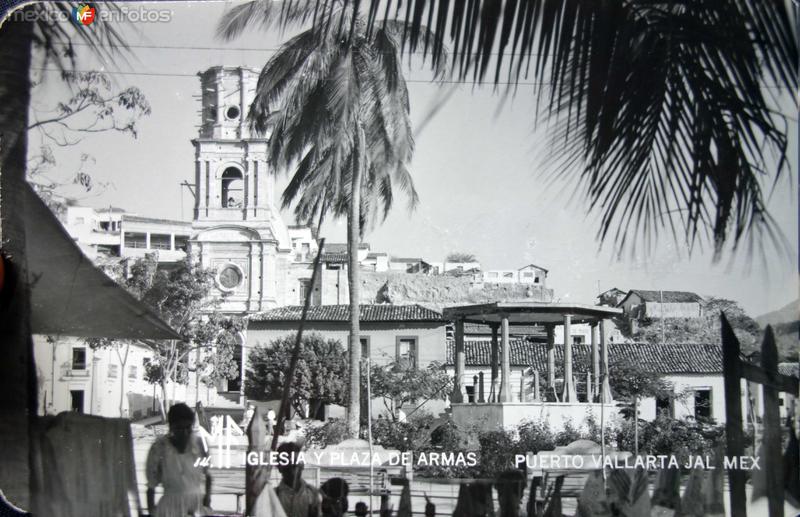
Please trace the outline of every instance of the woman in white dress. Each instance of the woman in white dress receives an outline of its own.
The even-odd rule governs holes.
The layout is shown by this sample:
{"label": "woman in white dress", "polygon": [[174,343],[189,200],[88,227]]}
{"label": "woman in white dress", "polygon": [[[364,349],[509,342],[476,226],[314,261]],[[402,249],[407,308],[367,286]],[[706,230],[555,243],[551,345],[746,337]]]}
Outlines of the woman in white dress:
{"label": "woman in white dress", "polygon": [[[203,515],[208,512],[210,505],[211,477],[208,471],[208,463],[201,460],[208,459],[208,453],[201,439],[193,433],[195,414],[186,404],[178,403],[171,407],[168,414],[169,434],[158,438],[150,448],[146,465],[146,473],[148,485],[147,494],[148,511],[152,517],[185,517],[189,515]],[[156,507],[155,498],[155,488],[162,484],[164,492]]]}

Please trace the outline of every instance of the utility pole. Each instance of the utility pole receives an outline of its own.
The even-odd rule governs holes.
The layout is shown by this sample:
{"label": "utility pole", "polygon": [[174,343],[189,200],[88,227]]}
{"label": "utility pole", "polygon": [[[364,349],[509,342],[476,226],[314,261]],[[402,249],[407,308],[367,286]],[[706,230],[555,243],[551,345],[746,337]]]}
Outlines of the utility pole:
{"label": "utility pole", "polygon": [[663,290],[659,290],[660,296],[660,301],[661,323],[661,340],[662,346],[665,342],[665,336],[664,309],[663,294]]}

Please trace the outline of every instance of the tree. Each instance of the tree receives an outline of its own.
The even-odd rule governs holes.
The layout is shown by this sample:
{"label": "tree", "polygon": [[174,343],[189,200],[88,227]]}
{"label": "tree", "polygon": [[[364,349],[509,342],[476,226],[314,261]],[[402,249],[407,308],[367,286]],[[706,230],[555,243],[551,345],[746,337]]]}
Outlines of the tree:
{"label": "tree", "polygon": [[612,389],[618,398],[633,405],[631,416],[634,424],[634,435],[635,455],[638,455],[638,447],[639,443],[638,436],[639,421],[638,404],[640,399],[644,397],[655,397],[671,394],[672,386],[657,373],[627,359],[621,359],[609,365],[609,381]]}
{"label": "tree", "polygon": [[[27,132],[31,85],[30,80],[32,48],[38,46],[45,61],[55,62],[60,68],[73,68],[75,57],[72,38],[81,39],[92,52],[102,58],[111,56],[124,43],[117,32],[99,17],[90,29],[63,22],[58,14],[71,14],[73,4],[68,2],[40,2],[26,5],[6,19],[0,28],[0,166],[0,238],[2,242],[5,275],[2,310],[0,314],[0,333],[3,337],[5,358],[0,367],[0,419],[9,431],[6,440],[16,445],[7,451],[6,462],[8,467],[0,477],[0,482],[7,497],[20,507],[30,507],[30,487],[28,483],[29,419],[35,415],[38,404],[32,341],[30,331],[30,299],[23,216],[27,152]],[[113,4],[104,4],[96,9],[117,10]],[[5,300],[14,300],[6,305]]]}
{"label": "tree", "polygon": [[466,252],[452,252],[446,256],[446,262],[465,263],[475,262],[478,260],[474,254]]}
{"label": "tree", "polygon": [[72,91],[71,97],[46,110],[42,108],[30,110],[35,121],[28,125],[28,131],[35,129],[39,132],[42,141],[38,153],[28,160],[27,177],[32,186],[58,216],[62,216],[66,206],[60,194],[67,185],[78,185],[84,193],[95,191],[97,186],[106,187],[103,183],[98,183],[88,169],[88,165],[94,163],[94,159],[89,153],[81,153],[79,169],[66,175],[59,169],[52,146],[69,147],[79,144],[86,135],[111,131],[129,135],[134,138],[138,137],[137,121],[151,113],[150,105],[144,94],[137,87],[115,88],[108,74],[94,71],[78,72],[63,70],[60,78]]}
{"label": "tree", "polygon": [[[321,334],[303,334],[301,353],[292,382],[291,403],[295,411],[307,417],[315,416],[323,404],[344,404],[347,399],[348,364],[344,347],[338,340],[331,339],[325,340]],[[250,399],[265,400],[277,399],[281,396],[296,337],[292,334],[272,341],[266,346],[258,345],[249,352],[245,383],[245,393]]]}
{"label": "tree", "polygon": [[[537,94],[538,114],[550,122],[553,138],[551,167],[554,174],[576,184],[586,197],[588,210],[601,216],[598,241],[612,241],[618,252],[640,245],[651,246],[660,232],[668,232],[679,245],[711,244],[718,259],[726,243],[734,249],[745,243],[749,251],[758,250],[766,238],[781,249],[786,241],[768,213],[761,182],[781,179],[788,163],[786,129],[791,122],[774,109],[781,90],[792,95],[798,87],[795,6],[790,2],[750,0],[658,2],[648,0],[558,1],[477,0],[465,3],[446,0],[369,0],[316,1],[297,4],[314,4],[308,15],[318,30],[333,30],[342,38],[354,21],[366,13],[366,32],[382,27],[377,12],[395,12],[402,20],[402,51],[427,56],[434,67],[446,60],[443,42],[428,37],[424,25],[451,39],[453,73],[458,80],[506,86],[506,93],[514,93],[522,80]],[[326,21],[343,4],[354,7],[351,20],[332,26]],[[298,16],[297,9],[275,9],[279,26]]]}
{"label": "tree", "polygon": [[409,115],[409,99],[399,54],[401,33],[396,22],[386,21],[374,30],[366,31],[367,21],[350,6],[322,11],[317,10],[312,2],[298,2],[287,5],[261,0],[238,5],[226,14],[219,27],[219,34],[230,40],[249,26],[301,26],[312,19],[314,26],[287,41],[263,68],[248,117],[253,127],[262,134],[270,133],[268,156],[274,170],[295,169],[282,198],[284,208],[296,203],[294,211],[298,220],[308,223],[318,221],[317,229],[326,214],[347,218],[349,302],[350,306],[348,427],[352,436],[358,436],[360,417],[359,269],[357,248],[368,225],[387,215],[393,203],[393,189],[397,187],[409,194],[409,207],[416,205],[417,197],[407,165],[411,159],[414,145]]}
{"label": "tree", "polygon": [[[172,399],[167,389],[168,382],[184,384],[189,381],[189,371],[195,371],[199,381],[211,386],[220,380],[234,378],[239,374],[233,352],[239,344],[238,336],[245,326],[241,318],[227,317],[214,311],[220,301],[212,296],[213,272],[192,263],[188,258],[169,270],[159,269],[157,262],[151,256],[134,262],[130,267],[129,276],[120,278],[119,282],[139,299],[157,311],[164,321],[181,334],[183,340],[139,340],[135,342],[149,347],[156,353],[144,363],[144,379],[161,387],[163,417]],[[125,382],[124,370],[131,341],[98,338],[86,340],[90,346],[97,349],[112,349],[117,353],[122,371],[120,378],[120,413],[122,417],[124,406]],[[192,369],[188,363],[193,351],[198,357]]]}
{"label": "tree", "polygon": [[400,410],[410,404],[422,404],[431,399],[439,399],[443,400],[452,387],[452,380],[442,366],[436,362],[429,364],[427,368],[422,369],[406,362],[395,362],[382,366],[372,366],[370,377],[372,397],[382,397],[384,405],[394,421],[397,420]]}

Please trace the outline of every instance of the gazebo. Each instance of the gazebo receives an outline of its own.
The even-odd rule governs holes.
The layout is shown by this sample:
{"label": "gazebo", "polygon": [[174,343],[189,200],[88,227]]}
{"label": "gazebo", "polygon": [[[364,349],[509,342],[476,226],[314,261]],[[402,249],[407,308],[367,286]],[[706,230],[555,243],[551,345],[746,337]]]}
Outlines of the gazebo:
{"label": "gazebo", "polygon": [[[583,421],[588,411],[609,409],[613,408],[608,378],[608,357],[605,328],[607,319],[622,313],[621,309],[570,303],[520,302],[495,302],[484,304],[450,307],[443,309],[444,318],[455,323],[454,387],[450,397],[452,416],[455,422],[475,424],[490,428],[515,424],[524,419],[534,419],[537,415],[557,427],[564,420]],[[539,372],[534,372],[534,395],[532,401],[513,400],[510,381],[511,375],[509,342],[510,328],[516,325],[543,326],[547,337],[547,363],[544,394],[539,389]],[[475,323],[487,325],[491,328],[491,380],[488,398],[483,396],[483,382],[472,403],[465,402],[465,366],[464,323]],[[591,370],[585,403],[578,401],[573,373],[571,328],[572,324],[589,324],[591,328]],[[555,330],[558,325],[563,325],[563,383],[559,391],[556,385],[555,344]]]}

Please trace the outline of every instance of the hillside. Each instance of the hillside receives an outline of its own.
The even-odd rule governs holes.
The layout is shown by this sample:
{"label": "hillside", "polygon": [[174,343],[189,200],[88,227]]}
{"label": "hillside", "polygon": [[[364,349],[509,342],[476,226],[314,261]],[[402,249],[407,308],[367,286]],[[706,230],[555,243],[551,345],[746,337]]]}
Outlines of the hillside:
{"label": "hillside", "polygon": [[796,360],[800,351],[800,298],[777,310],[758,316],[756,320],[762,328],[771,324],[776,335],[778,349],[782,358]]}

